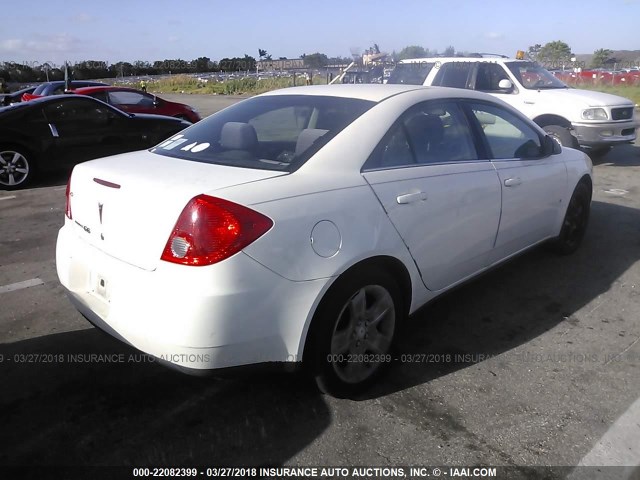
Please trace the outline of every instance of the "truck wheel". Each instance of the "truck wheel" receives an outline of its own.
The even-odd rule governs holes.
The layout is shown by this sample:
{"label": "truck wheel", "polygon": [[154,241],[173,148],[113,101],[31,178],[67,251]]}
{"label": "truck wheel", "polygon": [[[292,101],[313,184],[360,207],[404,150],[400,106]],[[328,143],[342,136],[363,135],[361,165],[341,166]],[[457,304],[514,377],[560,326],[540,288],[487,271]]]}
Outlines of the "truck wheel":
{"label": "truck wheel", "polygon": [[570,132],[568,128],[557,125],[549,125],[543,127],[543,130],[563,147],[576,148],[578,147],[577,141]]}

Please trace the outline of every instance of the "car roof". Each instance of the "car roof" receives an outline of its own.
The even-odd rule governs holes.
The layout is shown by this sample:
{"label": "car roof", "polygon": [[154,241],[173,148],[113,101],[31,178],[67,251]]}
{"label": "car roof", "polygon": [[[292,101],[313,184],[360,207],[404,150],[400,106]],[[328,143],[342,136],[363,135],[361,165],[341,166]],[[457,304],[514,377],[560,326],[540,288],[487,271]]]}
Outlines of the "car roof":
{"label": "car roof", "polygon": [[438,62],[458,62],[462,61],[469,62],[481,62],[485,63],[490,62],[522,62],[529,63],[533,60],[521,60],[513,58],[497,57],[426,57],[422,58],[414,58],[401,60],[399,64],[407,63]]}
{"label": "car roof", "polygon": [[389,98],[411,93],[421,95],[423,100],[435,100],[453,98],[462,98],[489,101],[502,104],[503,102],[486,93],[471,90],[447,87],[398,84],[339,84],[335,85],[308,86],[292,87],[271,91],[257,97],[277,95],[308,95],[360,99],[379,103]]}
{"label": "car roof", "polygon": [[111,91],[115,90],[122,91],[128,91],[140,93],[144,93],[139,90],[134,88],[105,85],[98,85],[94,86],[81,87],[73,90],[82,94],[94,92],[105,91]]}
{"label": "car roof", "polygon": [[60,94],[38,97],[27,102],[20,102],[20,104],[24,104],[29,106],[33,106],[48,103],[52,103],[56,101],[74,99],[80,99],[84,100],[93,101],[109,107],[113,109],[113,107],[100,100],[89,96],[66,93],[64,94]]}
{"label": "car roof", "polygon": [[393,84],[394,85],[380,84],[336,84],[333,85],[302,86],[276,90],[262,94],[259,96],[282,95],[307,95],[337,97],[359,99],[379,102],[398,94],[410,91],[427,88],[421,86]]}

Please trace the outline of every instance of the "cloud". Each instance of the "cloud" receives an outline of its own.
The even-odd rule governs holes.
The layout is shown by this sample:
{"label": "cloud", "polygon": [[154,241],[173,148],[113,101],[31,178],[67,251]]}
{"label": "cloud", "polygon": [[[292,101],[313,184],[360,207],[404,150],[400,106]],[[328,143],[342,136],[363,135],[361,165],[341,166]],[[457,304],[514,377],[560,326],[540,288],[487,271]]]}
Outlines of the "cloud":
{"label": "cloud", "polygon": [[77,46],[81,44],[80,40],[64,33],[59,34],[45,35],[35,35],[31,38],[27,39],[20,38],[16,38],[0,40],[0,52],[10,54],[41,53],[49,54],[50,53],[70,52],[76,50]]}
{"label": "cloud", "polygon": [[75,23],[89,23],[94,21],[95,17],[87,13],[82,12],[77,14],[70,17],[70,20]]}
{"label": "cloud", "polygon": [[504,38],[505,37],[504,34],[496,32],[488,32],[484,34],[484,36],[485,38],[493,40],[499,40]]}
{"label": "cloud", "polygon": [[175,43],[181,40],[182,39],[178,36],[170,36],[169,35],[168,40],[171,43]]}

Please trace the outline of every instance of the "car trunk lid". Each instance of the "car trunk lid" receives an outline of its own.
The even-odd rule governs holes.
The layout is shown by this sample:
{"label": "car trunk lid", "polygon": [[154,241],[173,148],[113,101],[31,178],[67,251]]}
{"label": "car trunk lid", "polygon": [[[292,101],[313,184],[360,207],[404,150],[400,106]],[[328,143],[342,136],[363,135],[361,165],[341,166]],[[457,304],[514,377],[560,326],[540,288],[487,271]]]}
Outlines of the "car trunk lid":
{"label": "car trunk lid", "polygon": [[286,174],[286,172],[270,171],[209,164],[174,158],[141,151],[96,160],[77,165],[72,174],[70,193],[70,202],[73,226],[79,236],[92,245],[109,255],[145,270],[154,270],[159,262],[163,249],[180,214],[190,199],[202,193],[212,194],[219,189],[258,181]]}

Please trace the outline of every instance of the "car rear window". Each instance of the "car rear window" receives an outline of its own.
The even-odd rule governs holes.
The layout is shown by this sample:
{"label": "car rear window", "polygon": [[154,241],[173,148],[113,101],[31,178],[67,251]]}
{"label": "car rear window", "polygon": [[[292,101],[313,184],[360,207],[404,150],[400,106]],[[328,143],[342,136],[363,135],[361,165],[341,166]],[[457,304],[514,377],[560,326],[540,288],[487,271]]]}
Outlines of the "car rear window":
{"label": "car rear window", "polygon": [[331,139],[357,118],[373,106],[375,102],[358,99],[307,95],[279,95],[273,96],[255,97],[241,102],[219,112],[199,122],[151,149],[153,153],[201,162],[267,170],[292,171],[298,168]]}

